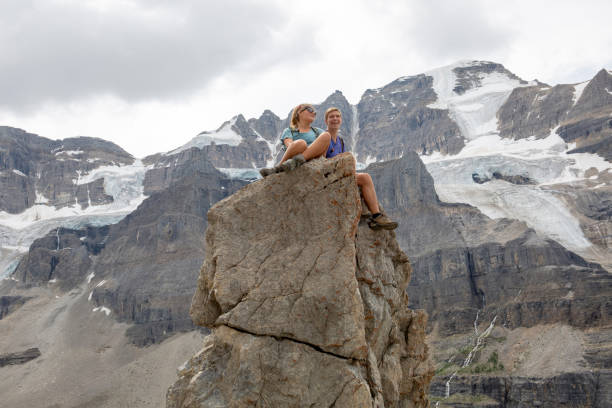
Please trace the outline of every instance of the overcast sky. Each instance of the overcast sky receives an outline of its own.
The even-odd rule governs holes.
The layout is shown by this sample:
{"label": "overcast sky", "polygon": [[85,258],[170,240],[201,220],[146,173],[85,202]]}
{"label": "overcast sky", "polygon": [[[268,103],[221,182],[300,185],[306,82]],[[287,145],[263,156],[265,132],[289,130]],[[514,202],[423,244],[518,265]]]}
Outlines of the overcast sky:
{"label": "overcast sky", "polygon": [[253,1],[139,0],[0,0],[0,125],[13,126],[54,139],[84,135],[110,139],[137,157],[178,147],[203,130],[213,130],[238,113],[257,118],[267,108],[284,118],[295,104],[305,101],[317,103],[339,88],[351,103],[357,103],[366,89],[380,87],[400,76],[417,74],[464,59],[496,61],[525,80],[536,79],[551,84],[585,82],[602,68],[612,69],[612,2],[591,0],[572,1],[406,0],[297,1],[265,0]]}

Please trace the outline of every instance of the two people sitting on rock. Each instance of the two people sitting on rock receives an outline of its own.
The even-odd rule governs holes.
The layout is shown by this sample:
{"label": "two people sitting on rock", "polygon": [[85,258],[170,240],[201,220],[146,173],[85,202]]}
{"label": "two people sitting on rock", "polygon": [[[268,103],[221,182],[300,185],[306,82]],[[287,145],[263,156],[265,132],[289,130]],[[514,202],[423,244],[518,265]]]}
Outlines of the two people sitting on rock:
{"label": "two people sitting on rock", "polygon": [[[290,127],[283,131],[281,138],[286,150],[280,163],[276,167],[260,169],[260,173],[264,177],[274,173],[293,170],[309,160],[323,156],[330,158],[345,151],[344,142],[338,134],[342,123],[342,115],[340,109],[333,107],[328,109],[325,113],[325,122],[327,126],[327,131],[311,126],[316,116],[316,111],[311,104],[300,104],[294,108],[291,116]],[[396,228],[398,224],[387,217],[380,210],[373,182],[371,176],[366,173],[356,173],[356,181],[361,190],[364,201],[371,214],[367,224],[373,229],[384,229],[391,230]]]}

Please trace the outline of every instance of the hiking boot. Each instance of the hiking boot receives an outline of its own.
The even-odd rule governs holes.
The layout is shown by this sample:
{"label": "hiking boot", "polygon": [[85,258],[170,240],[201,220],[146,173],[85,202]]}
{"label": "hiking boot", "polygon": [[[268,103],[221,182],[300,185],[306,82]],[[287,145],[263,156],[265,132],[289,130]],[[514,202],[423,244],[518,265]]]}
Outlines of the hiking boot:
{"label": "hiking boot", "polygon": [[274,167],[270,168],[261,168],[259,171],[262,177],[266,177],[277,172],[277,169]]}
{"label": "hiking boot", "polygon": [[306,160],[302,154],[299,154],[293,157],[294,158],[292,159],[296,161],[298,167],[306,162]]}
{"label": "hiking boot", "polygon": [[302,154],[299,154],[293,157],[294,158],[289,159],[282,164],[278,166],[277,167],[279,172],[281,172],[290,171],[295,169],[301,165],[306,161]]}
{"label": "hiking boot", "polygon": [[398,227],[398,223],[388,218],[384,213],[376,217],[370,217],[368,220],[368,225],[371,229],[376,230],[384,229],[387,230],[392,230]]}

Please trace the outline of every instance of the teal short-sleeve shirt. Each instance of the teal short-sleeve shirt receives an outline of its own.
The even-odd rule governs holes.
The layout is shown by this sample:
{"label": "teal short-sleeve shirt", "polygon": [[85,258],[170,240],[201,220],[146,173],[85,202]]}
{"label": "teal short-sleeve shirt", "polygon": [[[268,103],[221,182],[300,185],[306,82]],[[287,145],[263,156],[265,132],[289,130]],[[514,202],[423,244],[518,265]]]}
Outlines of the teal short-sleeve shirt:
{"label": "teal short-sleeve shirt", "polygon": [[[309,146],[317,137],[317,133],[314,132],[312,128],[307,132],[304,133],[295,131],[292,132],[290,128],[286,128],[283,132],[281,136],[281,140],[284,144],[284,139],[289,138],[293,140],[304,140]],[[315,128],[319,135],[325,131],[319,128]]]}

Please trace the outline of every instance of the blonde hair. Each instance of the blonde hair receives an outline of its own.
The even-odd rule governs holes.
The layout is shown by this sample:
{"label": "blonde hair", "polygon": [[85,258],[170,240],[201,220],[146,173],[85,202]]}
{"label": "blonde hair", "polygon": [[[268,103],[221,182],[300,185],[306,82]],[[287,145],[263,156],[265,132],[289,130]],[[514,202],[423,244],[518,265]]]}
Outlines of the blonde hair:
{"label": "blonde hair", "polygon": [[298,105],[294,108],[292,112],[290,124],[290,128],[294,129],[298,129],[299,121],[299,112],[300,114],[304,107],[312,107],[312,105],[308,103],[303,103]]}
{"label": "blonde hair", "polygon": [[324,117],[325,122],[327,121],[328,117],[331,112],[337,111],[340,115],[342,118],[342,113],[339,108],[335,107],[330,107],[330,108],[326,110]]}

